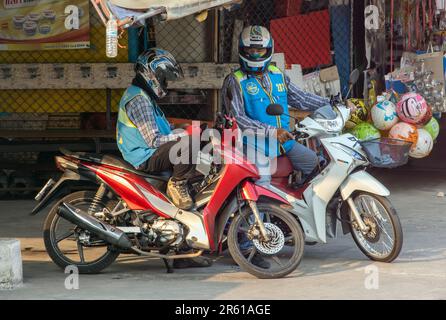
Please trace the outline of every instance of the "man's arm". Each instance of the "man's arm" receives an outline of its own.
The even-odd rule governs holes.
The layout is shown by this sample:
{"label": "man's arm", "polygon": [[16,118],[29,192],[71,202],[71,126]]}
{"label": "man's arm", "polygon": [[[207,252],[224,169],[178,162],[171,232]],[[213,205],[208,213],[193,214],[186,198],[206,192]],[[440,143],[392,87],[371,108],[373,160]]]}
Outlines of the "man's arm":
{"label": "man's arm", "polygon": [[225,79],[222,91],[222,95],[226,110],[232,112],[233,116],[236,118],[238,127],[243,130],[247,130],[249,129],[254,131],[257,133],[264,132],[265,136],[269,134],[271,130],[275,130],[275,128],[259,121],[250,118],[246,115],[242,93],[238,82],[233,75],[230,75]]}
{"label": "man's arm", "polygon": [[288,104],[292,107],[304,111],[314,111],[323,106],[329,104],[330,100],[327,98],[323,97],[304,91],[291,82],[289,77],[285,75],[285,79],[288,90]]}
{"label": "man's arm", "polygon": [[175,141],[179,138],[186,135],[186,133],[172,133],[168,135],[163,135],[159,130],[158,126],[156,122],[153,108],[150,101],[145,98],[141,96],[137,96],[128,103],[126,107],[128,117],[135,125],[138,129],[147,144],[149,148],[158,148],[162,145],[166,143],[171,141]]}

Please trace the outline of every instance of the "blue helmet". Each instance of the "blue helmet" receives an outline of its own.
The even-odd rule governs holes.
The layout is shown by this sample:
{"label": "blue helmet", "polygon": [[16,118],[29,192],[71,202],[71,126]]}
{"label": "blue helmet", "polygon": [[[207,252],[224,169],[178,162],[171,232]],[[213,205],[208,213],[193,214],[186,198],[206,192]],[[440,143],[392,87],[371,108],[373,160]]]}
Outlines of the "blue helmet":
{"label": "blue helmet", "polygon": [[167,95],[167,81],[171,81],[183,77],[183,72],[181,67],[170,52],[156,48],[152,48],[142,53],[137,59],[135,66],[135,72],[142,77],[147,84],[148,88],[150,88],[154,96],[160,99]]}
{"label": "blue helmet", "polygon": [[[267,28],[255,25],[247,27],[243,30],[240,36],[239,47],[239,52],[240,64],[243,71],[248,72],[264,72],[268,67],[271,62],[274,50],[274,43],[270,33]],[[263,53],[259,53],[258,51],[253,49],[265,49]]]}

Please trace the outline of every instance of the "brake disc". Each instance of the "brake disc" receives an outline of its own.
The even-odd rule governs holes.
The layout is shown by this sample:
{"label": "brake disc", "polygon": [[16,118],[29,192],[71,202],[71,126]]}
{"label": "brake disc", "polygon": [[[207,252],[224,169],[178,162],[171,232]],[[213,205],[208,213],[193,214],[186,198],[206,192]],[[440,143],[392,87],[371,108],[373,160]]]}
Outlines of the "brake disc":
{"label": "brake disc", "polygon": [[274,224],[270,223],[264,223],[265,228],[269,237],[269,241],[263,241],[257,238],[253,240],[254,245],[259,252],[264,254],[271,255],[276,254],[281,251],[285,244],[285,237],[283,231],[279,227]]}
{"label": "brake disc", "polygon": [[371,229],[363,236],[367,239],[366,240],[372,243],[375,243],[379,241],[381,233],[379,226],[376,221],[375,217],[369,216],[363,216],[363,219],[364,223]]}

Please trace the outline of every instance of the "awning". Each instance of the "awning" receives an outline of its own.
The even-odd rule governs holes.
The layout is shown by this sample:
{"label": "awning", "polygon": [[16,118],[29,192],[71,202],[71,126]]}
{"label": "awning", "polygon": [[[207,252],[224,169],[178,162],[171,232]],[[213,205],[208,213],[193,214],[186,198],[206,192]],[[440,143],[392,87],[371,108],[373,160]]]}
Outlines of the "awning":
{"label": "awning", "polygon": [[223,6],[229,8],[235,4],[240,4],[243,0],[90,0],[105,25],[112,13],[119,21],[119,26],[125,28],[135,24],[143,25],[145,20],[149,18],[157,18],[164,21],[178,19],[191,15],[200,13],[207,10]]}

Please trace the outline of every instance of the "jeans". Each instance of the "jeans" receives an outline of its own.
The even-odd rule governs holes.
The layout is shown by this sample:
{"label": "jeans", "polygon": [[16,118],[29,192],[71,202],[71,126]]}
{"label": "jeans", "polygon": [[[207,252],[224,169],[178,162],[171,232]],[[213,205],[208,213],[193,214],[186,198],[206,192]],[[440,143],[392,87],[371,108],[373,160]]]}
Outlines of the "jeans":
{"label": "jeans", "polygon": [[[150,173],[160,173],[166,171],[172,171],[172,179],[176,181],[185,180],[187,179],[195,173],[195,169],[196,167],[192,160],[194,156],[192,150],[192,141],[189,136],[188,140],[183,140],[188,143],[183,145],[182,152],[185,152],[188,156],[188,163],[172,164],[170,160],[170,149],[180,142],[176,141],[168,142],[160,146],[150,158],[138,168],[139,170]],[[181,157],[181,151],[178,155],[178,157]]]}
{"label": "jeans", "polygon": [[295,143],[293,147],[286,155],[291,162],[295,170],[300,170],[306,176],[310,175],[316,167],[318,165],[319,159],[317,155],[314,151],[299,143]]}

